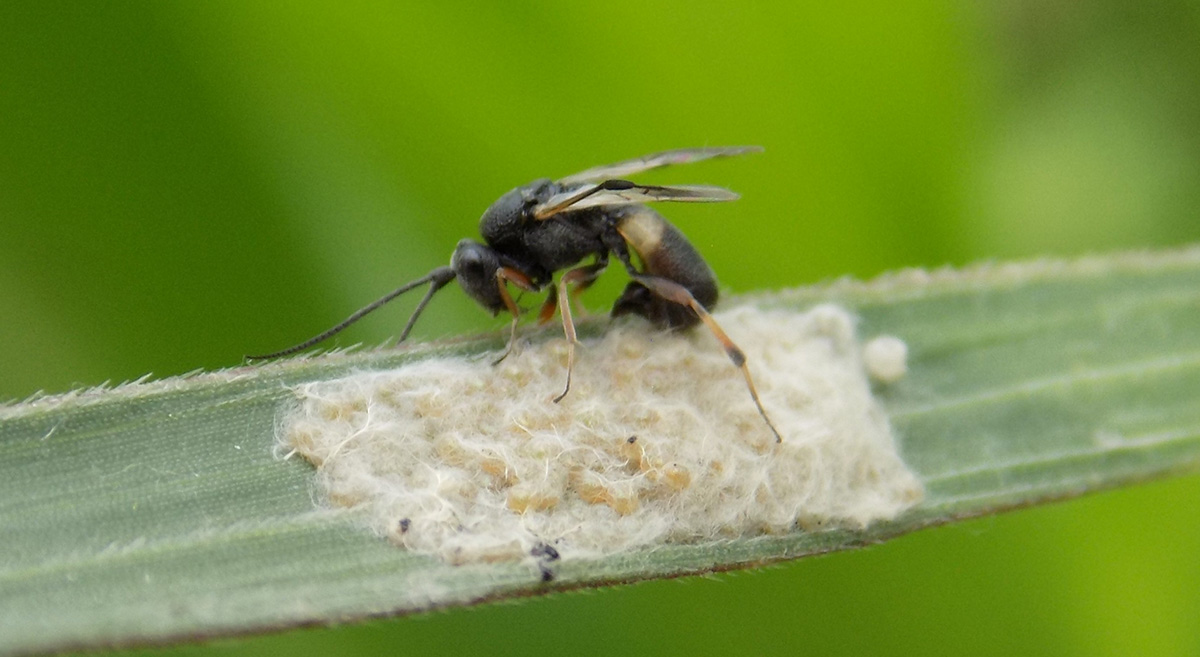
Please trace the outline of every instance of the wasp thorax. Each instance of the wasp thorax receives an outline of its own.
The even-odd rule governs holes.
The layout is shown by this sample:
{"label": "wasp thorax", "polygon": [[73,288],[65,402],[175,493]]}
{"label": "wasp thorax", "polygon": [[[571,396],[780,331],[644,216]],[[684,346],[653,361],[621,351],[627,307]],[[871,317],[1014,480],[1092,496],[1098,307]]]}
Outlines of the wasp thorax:
{"label": "wasp thorax", "polygon": [[539,201],[539,197],[545,195],[543,189],[552,184],[548,179],[541,179],[524,186],[513,189],[496,200],[483,214],[480,221],[480,232],[488,244],[495,246],[509,243],[520,239],[522,229],[532,209]]}
{"label": "wasp thorax", "polygon": [[490,244],[502,243],[518,235],[522,221],[525,204],[521,187],[511,191],[502,196],[485,211],[480,220],[480,232]]}
{"label": "wasp thorax", "polygon": [[496,274],[500,267],[499,259],[495,251],[487,246],[464,238],[457,245],[451,259],[451,266],[458,278],[461,288],[472,298],[482,306],[495,313],[505,306],[500,295]]}

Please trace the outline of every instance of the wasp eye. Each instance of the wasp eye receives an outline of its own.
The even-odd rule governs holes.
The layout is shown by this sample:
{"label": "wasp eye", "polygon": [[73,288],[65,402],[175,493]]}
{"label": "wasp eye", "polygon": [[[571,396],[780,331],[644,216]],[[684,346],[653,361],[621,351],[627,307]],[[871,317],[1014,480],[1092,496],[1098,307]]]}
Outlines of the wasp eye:
{"label": "wasp eye", "polygon": [[475,277],[480,276],[484,273],[485,265],[482,254],[475,250],[469,250],[463,253],[459,263],[461,268],[465,274]]}
{"label": "wasp eye", "polygon": [[456,250],[452,258],[452,266],[458,274],[467,278],[478,279],[484,278],[499,266],[494,255],[483,245],[464,240]]}
{"label": "wasp eye", "polygon": [[463,290],[484,307],[494,312],[503,306],[494,274],[501,266],[498,256],[491,247],[465,239],[460,241],[451,259],[451,267],[459,275],[459,282]]}

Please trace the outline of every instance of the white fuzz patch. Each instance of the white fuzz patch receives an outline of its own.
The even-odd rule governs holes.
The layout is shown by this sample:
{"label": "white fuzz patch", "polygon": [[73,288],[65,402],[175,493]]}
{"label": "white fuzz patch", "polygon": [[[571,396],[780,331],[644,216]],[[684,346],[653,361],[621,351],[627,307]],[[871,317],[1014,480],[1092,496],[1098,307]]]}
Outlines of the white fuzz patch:
{"label": "white fuzz patch", "polygon": [[870,377],[882,383],[893,383],[904,377],[907,372],[907,346],[905,342],[897,337],[884,335],[876,337],[867,342],[863,351],[863,359]]}
{"label": "white fuzz patch", "polygon": [[833,526],[855,528],[895,516],[922,499],[922,486],[898,458],[888,423],[869,391],[850,315],[836,306],[821,306],[805,314],[740,307],[716,318],[745,352],[763,403],[785,441],[779,445],[755,408],[741,375],[703,326],[681,333],[660,333],[639,320],[616,323],[608,333],[579,345],[571,391],[559,405],[552,402],[565,382],[566,344],[563,338],[524,347],[493,367],[493,353],[476,359],[435,357],[390,371],[375,371],[297,387],[298,405],[282,418],[278,435],[284,453],[299,453],[317,466],[320,483],[331,505],[366,510],[376,529],[400,545],[456,563],[518,559],[534,555],[568,558],[601,555],[655,544],[696,542]]}

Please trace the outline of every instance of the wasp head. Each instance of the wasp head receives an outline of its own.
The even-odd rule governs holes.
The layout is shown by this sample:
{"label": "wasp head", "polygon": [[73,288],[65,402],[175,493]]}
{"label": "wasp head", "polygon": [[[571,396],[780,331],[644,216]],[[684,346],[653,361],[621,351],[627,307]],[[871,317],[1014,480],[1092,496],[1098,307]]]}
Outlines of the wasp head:
{"label": "wasp head", "polygon": [[451,259],[451,267],[457,276],[461,288],[473,299],[482,306],[495,314],[505,307],[499,291],[499,285],[496,275],[501,266],[497,254],[491,247],[464,238],[457,245]]}

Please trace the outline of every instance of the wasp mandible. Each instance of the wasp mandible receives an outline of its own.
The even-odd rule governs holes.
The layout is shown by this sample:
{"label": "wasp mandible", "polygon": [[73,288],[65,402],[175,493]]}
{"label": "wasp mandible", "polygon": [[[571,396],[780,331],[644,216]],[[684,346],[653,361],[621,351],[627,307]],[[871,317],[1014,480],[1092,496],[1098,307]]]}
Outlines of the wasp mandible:
{"label": "wasp mandible", "polygon": [[[779,443],[782,439],[761,404],[743,353],[708,313],[719,297],[715,274],[682,232],[645,204],[658,201],[716,202],[737,200],[738,194],[724,188],[704,185],[653,186],[636,184],[625,178],[650,169],[762,151],[760,146],[737,146],[670,150],[583,171],[557,180],[539,179],[505,193],[481,216],[480,231],[485,243],[464,239],[457,244],[449,264],[394,290],[323,333],[290,348],[249,359],[268,359],[295,353],[327,339],[398,296],[427,283],[428,289],[402,330],[399,341],[405,340],[432,296],[454,279],[471,298],[495,315],[504,309],[512,315],[509,342],[501,360],[513,350],[521,310],[509,292],[509,285],[529,293],[549,292],[538,316],[546,322],[559,310],[568,344],[567,380],[563,392],[553,399],[559,403],[569,392],[577,342],[570,301],[592,284],[607,267],[612,254],[632,278],[613,306],[611,315],[637,314],[664,329],[686,329],[703,321],[742,373],[755,406]],[[630,254],[636,254],[643,267],[636,267]],[[554,273],[566,270],[555,283]]]}

